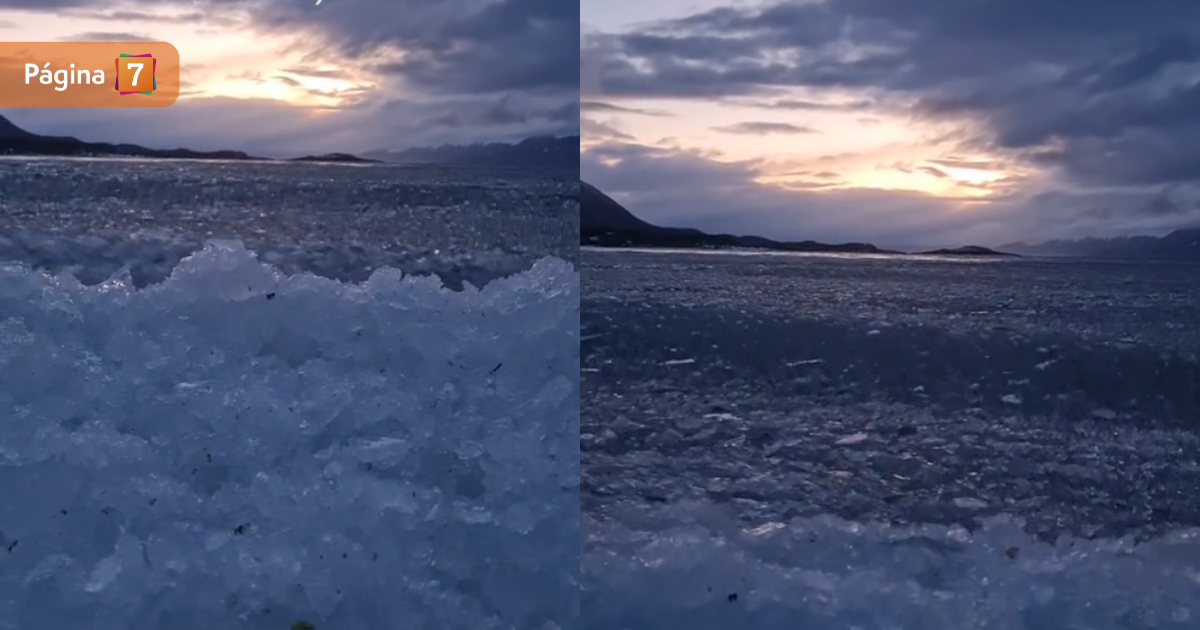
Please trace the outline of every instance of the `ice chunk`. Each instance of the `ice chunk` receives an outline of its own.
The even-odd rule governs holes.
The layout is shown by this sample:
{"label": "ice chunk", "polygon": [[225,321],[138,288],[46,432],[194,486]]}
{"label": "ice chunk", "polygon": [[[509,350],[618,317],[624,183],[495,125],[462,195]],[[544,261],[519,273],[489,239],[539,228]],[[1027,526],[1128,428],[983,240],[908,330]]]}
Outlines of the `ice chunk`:
{"label": "ice chunk", "polygon": [[977,498],[971,497],[958,497],[953,500],[954,505],[960,508],[977,510],[986,508],[988,506],[987,502]]}
{"label": "ice chunk", "polygon": [[859,432],[846,436],[836,440],[835,444],[841,446],[856,445],[866,441],[869,437],[868,434],[862,432]]}
{"label": "ice chunk", "polygon": [[114,629],[286,628],[303,618],[318,628],[442,628],[446,629],[579,628],[579,274],[569,263],[548,259],[478,289],[448,290],[439,280],[382,270],[362,284],[278,272],[235,243],[218,243],[180,262],[165,281],[139,289],[122,280],[92,285],[11,266],[0,268],[0,530],[0,628],[75,628]]}
{"label": "ice chunk", "polygon": [[797,520],[789,524],[769,523],[737,533],[705,526],[683,506],[670,506],[671,517],[662,513],[652,521],[630,517],[623,523],[588,521],[584,530],[585,550],[582,560],[584,629],[693,630],[769,630],[986,628],[999,630],[1079,628],[1115,630],[1133,627],[1184,630],[1195,628],[1200,589],[1195,568],[1200,561],[1200,532],[1191,529],[1136,545],[1129,539],[1063,539],[1053,546],[1023,533],[1020,522],[994,517],[972,533],[961,527],[919,526],[905,527],[847,522],[829,516]]}

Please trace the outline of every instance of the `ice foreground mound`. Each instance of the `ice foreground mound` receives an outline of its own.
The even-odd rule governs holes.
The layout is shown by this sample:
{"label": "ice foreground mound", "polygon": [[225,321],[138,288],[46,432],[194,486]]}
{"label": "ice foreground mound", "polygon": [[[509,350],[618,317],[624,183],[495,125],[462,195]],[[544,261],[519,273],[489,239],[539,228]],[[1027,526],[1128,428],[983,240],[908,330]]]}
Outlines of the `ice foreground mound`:
{"label": "ice foreground mound", "polygon": [[179,265],[165,282],[139,290],[119,278],[91,287],[12,265],[0,268],[0,628],[184,629],[285,629],[301,618],[324,630],[575,628],[579,617],[579,274],[568,263],[545,259],[526,272],[461,292],[446,290],[436,278],[403,278],[394,270],[381,270],[360,286],[307,275],[283,276],[237,245],[211,244]]}
{"label": "ice foreground mound", "polygon": [[1200,627],[1200,532],[1189,530],[1137,545],[1128,539],[1060,540],[1053,546],[1028,537],[1017,522],[997,517],[976,532],[938,526],[908,527],[856,524],[828,517],[798,521],[790,525],[770,524],[745,533],[697,510],[695,514],[661,519],[640,517],[632,527],[587,523],[582,560],[583,627],[592,630],[824,630],[837,628],[868,630],[1191,630]]}

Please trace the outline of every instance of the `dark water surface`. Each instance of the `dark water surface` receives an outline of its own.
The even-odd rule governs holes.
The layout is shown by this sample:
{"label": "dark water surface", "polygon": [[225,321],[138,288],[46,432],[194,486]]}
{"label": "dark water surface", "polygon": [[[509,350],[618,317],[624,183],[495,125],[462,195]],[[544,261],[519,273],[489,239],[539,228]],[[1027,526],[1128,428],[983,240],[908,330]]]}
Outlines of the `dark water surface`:
{"label": "dark water surface", "polygon": [[362,281],[377,267],[392,266],[411,273],[437,273],[454,286],[466,279],[476,284],[525,269],[544,255],[578,261],[578,180],[561,174],[490,168],[266,162],[120,159],[54,159],[0,158],[0,260],[23,260],[52,271],[71,270],[86,282],[100,282],[127,264],[137,284],[161,280],[180,259],[213,238],[238,239],[287,272],[309,271],[343,280]]}
{"label": "dark water surface", "polygon": [[1069,260],[978,260],[914,258],[586,251],[582,252],[582,451],[584,511],[601,520],[625,507],[651,507],[690,501],[719,506],[747,526],[823,514],[859,521],[975,525],[990,515],[1015,515],[1037,536],[1151,534],[1200,523],[1200,265]]}

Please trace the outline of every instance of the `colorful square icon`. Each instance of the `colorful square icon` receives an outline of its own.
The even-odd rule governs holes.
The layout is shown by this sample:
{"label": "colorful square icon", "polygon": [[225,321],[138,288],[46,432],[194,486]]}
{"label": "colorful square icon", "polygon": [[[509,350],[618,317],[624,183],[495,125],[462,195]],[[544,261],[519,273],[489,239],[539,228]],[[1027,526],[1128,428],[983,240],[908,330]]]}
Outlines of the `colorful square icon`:
{"label": "colorful square icon", "polygon": [[151,95],[157,88],[155,71],[156,67],[156,60],[151,54],[135,55],[121,54],[116,60],[117,74],[115,88],[121,95],[136,94]]}

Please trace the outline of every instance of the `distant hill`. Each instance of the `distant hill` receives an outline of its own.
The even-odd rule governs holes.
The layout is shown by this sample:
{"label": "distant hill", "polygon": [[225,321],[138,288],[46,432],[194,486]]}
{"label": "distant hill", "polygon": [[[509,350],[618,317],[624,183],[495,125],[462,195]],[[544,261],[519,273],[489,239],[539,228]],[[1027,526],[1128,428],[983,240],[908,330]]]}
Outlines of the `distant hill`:
{"label": "distant hill", "polygon": [[13,140],[18,139],[34,139],[42,137],[24,130],[18,127],[13,123],[0,115],[0,140],[4,140],[9,139]]}
{"label": "distant hill", "polygon": [[651,232],[661,229],[636,217],[617,202],[586,182],[580,181],[581,195],[581,212],[580,227],[581,231],[604,232],[608,231]]}
{"label": "distant hill", "polygon": [[516,144],[497,143],[462,145],[444,145],[436,147],[411,148],[396,152],[383,150],[377,150],[364,153],[365,157],[392,163],[406,163],[441,164],[471,166],[500,166],[533,167],[578,170],[579,136],[560,137],[540,136],[528,138]]}
{"label": "distant hill", "polygon": [[[154,149],[132,144],[117,144],[102,142],[86,142],[73,137],[38,135],[22,129],[4,117],[0,115],[0,155],[63,156],[77,156],[100,157],[106,156],[143,157],[170,159],[268,160],[239,151],[228,150],[208,151],[196,151],[184,148],[172,149]],[[306,156],[293,159],[297,161],[322,162],[375,162],[344,153],[332,153],[319,156]]]}
{"label": "distant hill", "polygon": [[1041,256],[1088,257],[1122,259],[1200,261],[1200,229],[1182,229],[1161,237],[1141,236],[1106,238],[1089,238],[1074,240],[1054,240],[1032,245],[1021,242],[1004,245],[1003,249],[1026,255]]}
{"label": "distant hill", "polygon": [[328,154],[305,156],[290,159],[290,161],[303,162],[334,163],[380,163],[380,160],[369,159],[363,158],[349,154],[341,153],[332,153]]}
{"label": "distant hill", "polygon": [[75,156],[120,156],[139,157],[207,159],[248,160],[259,159],[242,152],[229,150],[205,152],[181,148],[168,150],[153,149],[131,144],[116,144],[100,142],[85,142],[73,137],[45,136],[31,133],[20,128],[0,115],[0,155]]}
{"label": "distant hill", "polygon": [[976,257],[1015,257],[1020,255],[1011,253],[998,251],[979,246],[964,246],[956,248],[938,249],[928,251],[920,252],[919,255],[930,256],[953,256]]}
{"label": "distant hill", "polygon": [[[399,152],[373,151],[362,157],[344,153],[334,153],[293,158],[293,161],[316,162],[360,163],[380,162],[490,166],[508,166],[578,170],[579,136],[561,138],[546,136],[529,138],[515,144],[498,143],[407,149]],[[137,145],[85,141],[72,137],[38,135],[22,129],[4,117],[0,115],[0,155],[61,156],[82,156],[93,157],[114,156],[193,159],[262,160],[268,159],[233,150],[199,151],[184,148],[172,149],[154,149]]]}
{"label": "distant hill", "polygon": [[826,244],[813,241],[783,242],[755,236],[714,235],[690,228],[672,228],[653,225],[635,216],[615,201],[591,185],[581,181],[581,212],[580,223],[581,245],[605,247],[655,247],[720,249],[747,248],[803,252],[893,253],[865,243]]}

